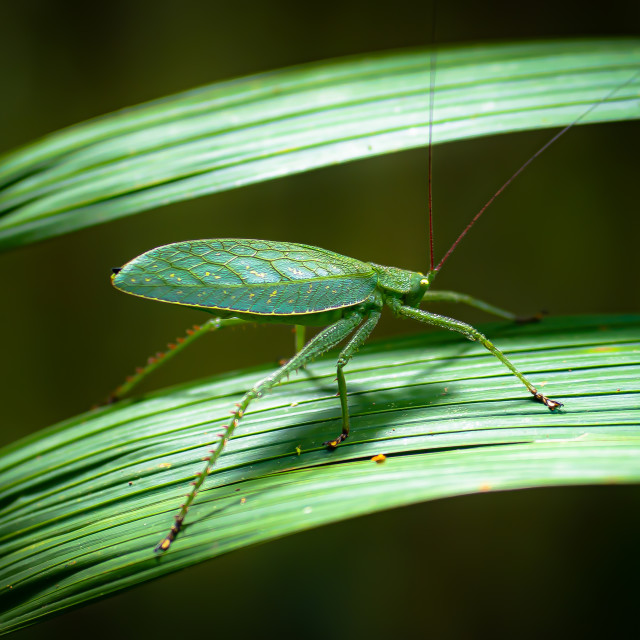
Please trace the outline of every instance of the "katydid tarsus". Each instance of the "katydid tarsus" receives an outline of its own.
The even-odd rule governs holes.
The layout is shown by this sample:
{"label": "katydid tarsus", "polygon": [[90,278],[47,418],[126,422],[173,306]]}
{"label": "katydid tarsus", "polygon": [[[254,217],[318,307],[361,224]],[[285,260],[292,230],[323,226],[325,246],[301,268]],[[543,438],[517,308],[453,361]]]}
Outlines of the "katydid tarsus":
{"label": "katydid tarsus", "polygon": [[[426,274],[361,261],[305,244],[245,239],[212,239],[178,242],[153,249],[135,258],[121,268],[113,269],[112,281],[115,287],[133,295],[203,310],[216,316],[199,327],[194,327],[167,352],[153,358],[113,394],[111,400],[116,400],[131,389],[145,376],[176,353],[210,331],[247,322],[325,327],[304,345],[302,329],[297,332],[297,352],[279,368],[246,392],[235,406],[230,421],[223,426],[207,457],[204,469],[198,473],[170,531],[156,546],[156,551],[166,552],[182,527],[189,508],[251,403],[296,370],[345,341],[337,361],[337,382],[342,418],[342,431],[325,446],[335,448],[349,436],[349,409],[344,368],[375,327],[385,305],[399,318],[409,318],[460,333],[466,338],[480,343],[506,366],[522,383],[535,399],[553,411],[563,404],[544,396],[492,342],[469,324],[421,309],[422,302],[443,301],[467,304],[502,318],[517,321],[515,315],[469,296],[451,291],[434,292],[430,289],[436,275],[461,240],[493,201],[533,160],[572,126],[621,88],[617,87],[553,137],[514,173],[474,217],[438,264],[434,265],[432,247],[430,253],[430,266]],[[431,164],[429,160],[429,227],[431,231]]]}

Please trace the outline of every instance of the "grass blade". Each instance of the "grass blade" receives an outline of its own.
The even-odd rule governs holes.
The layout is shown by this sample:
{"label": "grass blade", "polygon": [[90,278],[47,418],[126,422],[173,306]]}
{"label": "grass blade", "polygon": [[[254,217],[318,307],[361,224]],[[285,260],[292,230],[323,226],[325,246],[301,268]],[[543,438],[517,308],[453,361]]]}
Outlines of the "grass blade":
{"label": "grass blade", "polygon": [[[385,53],[307,65],[211,85],[122,111],[63,130],[2,158],[0,167],[0,250],[12,248],[175,202],[333,164],[426,145],[428,132],[429,50]],[[490,134],[567,125],[618,86],[620,90],[586,117],[581,123],[638,118],[639,76],[623,87],[640,65],[640,40],[590,40],[468,46],[444,49],[438,55],[433,144]]]}
{"label": "grass blade", "polygon": [[[4,631],[14,630],[62,610],[241,547],[338,520],[414,502],[475,492],[555,485],[640,482],[640,316],[558,318],[525,327],[494,325],[484,328],[546,393],[566,403],[565,411],[553,414],[534,402],[494,358],[478,346],[448,334],[429,334],[374,344],[357,355],[348,370],[353,436],[333,453],[320,445],[339,431],[339,409],[334,387],[335,361],[325,357],[259,401],[247,414],[190,512],[187,526],[168,553],[158,558],[152,550],[165,531],[220,424],[240,394],[265,373],[265,369],[222,376],[173,388],[74,418],[3,450],[0,460],[0,505],[4,525],[0,537],[0,573],[3,592],[0,622]],[[369,460],[379,452],[389,456],[383,465]]]}

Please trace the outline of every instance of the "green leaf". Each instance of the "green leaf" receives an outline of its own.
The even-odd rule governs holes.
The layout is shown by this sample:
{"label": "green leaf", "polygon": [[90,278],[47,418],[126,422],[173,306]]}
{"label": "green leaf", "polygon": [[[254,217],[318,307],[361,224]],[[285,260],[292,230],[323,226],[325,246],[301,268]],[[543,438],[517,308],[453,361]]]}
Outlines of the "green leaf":
{"label": "green leaf", "polygon": [[[242,547],[345,518],[425,500],[476,492],[554,485],[640,482],[640,316],[558,318],[523,327],[497,323],[483,329],[547,394],[566,403],[564,410],[553,413],[533,401],[519,382],[485,349],[451,334],[435,333],[371,344],[350,363],[347,374],[353,435],[333,453],[321,445],[340,431],[340,409],[335,393],[335,358],[321,359],[252,405],[190,511],[185,528],[165,555],[153,554],[153,547],[166,532],[193,477],[238,397],[270,369],[230,374],[177,387],[81,415],[3,450],[0,465],[2,629],[8,632],[67,608]],[[377,453],[388,456],[383,465],[370,460]]]}
{"label": "green leaf", "polygon": [[[377,54],[307,65],[211,85],[111,114],[64,130],[4,157],[0,167],[0,250],[12,248],[178,201],[334,164],[428,144],[430,51],[420,50]],[[595,39],[454,47],[438,51],[432,142],[437,143],[497,133],[566,125],[583,116],[581,123],[639,118],[640,80],[640,40]]]}

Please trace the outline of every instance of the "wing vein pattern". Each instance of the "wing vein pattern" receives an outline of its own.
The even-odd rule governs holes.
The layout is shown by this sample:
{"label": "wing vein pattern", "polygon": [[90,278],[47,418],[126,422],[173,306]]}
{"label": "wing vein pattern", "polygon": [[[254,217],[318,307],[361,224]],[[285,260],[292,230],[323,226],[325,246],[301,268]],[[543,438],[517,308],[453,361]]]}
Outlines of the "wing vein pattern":
{"label": "wing vein pattern", "polygon": [[376,288],[377,274],[371,265],[330,251],[306,245],[259,240],[214,239],[179,242],[156,248],[138,257],[123,267],[114,280],[114,285],[123,291],[147,298],[195,307],[241,312],[260,315],[300,315],[348,307],[364,301]]}

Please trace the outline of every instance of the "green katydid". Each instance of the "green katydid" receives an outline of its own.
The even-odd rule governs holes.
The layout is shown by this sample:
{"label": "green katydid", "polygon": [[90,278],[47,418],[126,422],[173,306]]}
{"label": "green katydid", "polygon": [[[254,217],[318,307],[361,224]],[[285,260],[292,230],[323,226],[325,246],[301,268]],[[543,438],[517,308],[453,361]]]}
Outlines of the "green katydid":
{"label": "green katydid", "polygon": [[[516,171],[470,222],[437,266],[433,265],[433,247],[430,268],[426,274],[361,261],[319,248],[301,244],[247,239],[213,239],[178,242],[153,249],[135,258],[124,266],[113,270],[112,281],[116,288],[136,296],[196,308],[212,314],[216,317],[193,331],[167,353],[173,355],[210,330],[249,321],[326,327],[300,348],[295,355],[245,393],[232,412],[232,420],[223,429],[201,472],[197,477],[169,532],[156,547],[156,551],[166,551],[182,527],[189,507],[251,403],[289,375],[350,337],[337,359],[337,380],[342,416],[342,433],[324,444],[333,449],[349,436],[349,413],[344,368],[378,323],[383,307],[388,306],[397,317],[413,319],[460,333],[469,340],[478,341],[502,362],[524,385],[537,401],[554,410],[564,405],[542,394],[484,335],[466,323],[420,309],[421,302],[444,301],[465,303],[508,320],[519,320],[513,314],[466,295],[453,292],[431,292],[430,288],[437,273],[460,241],[496,197],[543,151],[574,124],[620,88],[619,86],[557,134]],[[150,359],[149,364],[115,392],[114,400],[128,391],[166,358]],[[429,216],[431,221],[431,172],[429,163]]]}
{"label": "green katydid", "polygon": [[[210,328],[243,321],[288,323],[305,326],[326,326],[288,361],[245,393],[207,460],[205,469],[198,476],[169,533],[156,547],[157,552],[167,550],[181,527],[189,507],[252,400],[258,398],[292,372],[333,348],[351,335],[337,360],[337,377],[342,415],[342,432],[325,445],[333,449],[349,436],[349,417],[346,382],[343,369],[377,324],[384,306],[388,306],[399,317],[409,318],[462,333],[468,339],[480,342],[519,378],[533,396],[552,410],[563,405],[540,393],[530,381],[482,334],[468,324],[419,309],[422,300],[446,300],[468,303],[509,319],[516,319],[513,315],[482,302],[454,292],[429,292],[437,268],[425,274],[363,262],[308,245],[258,240],[219,239],[179,242],[156,248],[139,256],[114,273],[112,277],[115,287],[130,294],[204,310],[217,315]],[[194,339],[210,329],[205,324],[198,333],[192,332],[189,338]]]}

